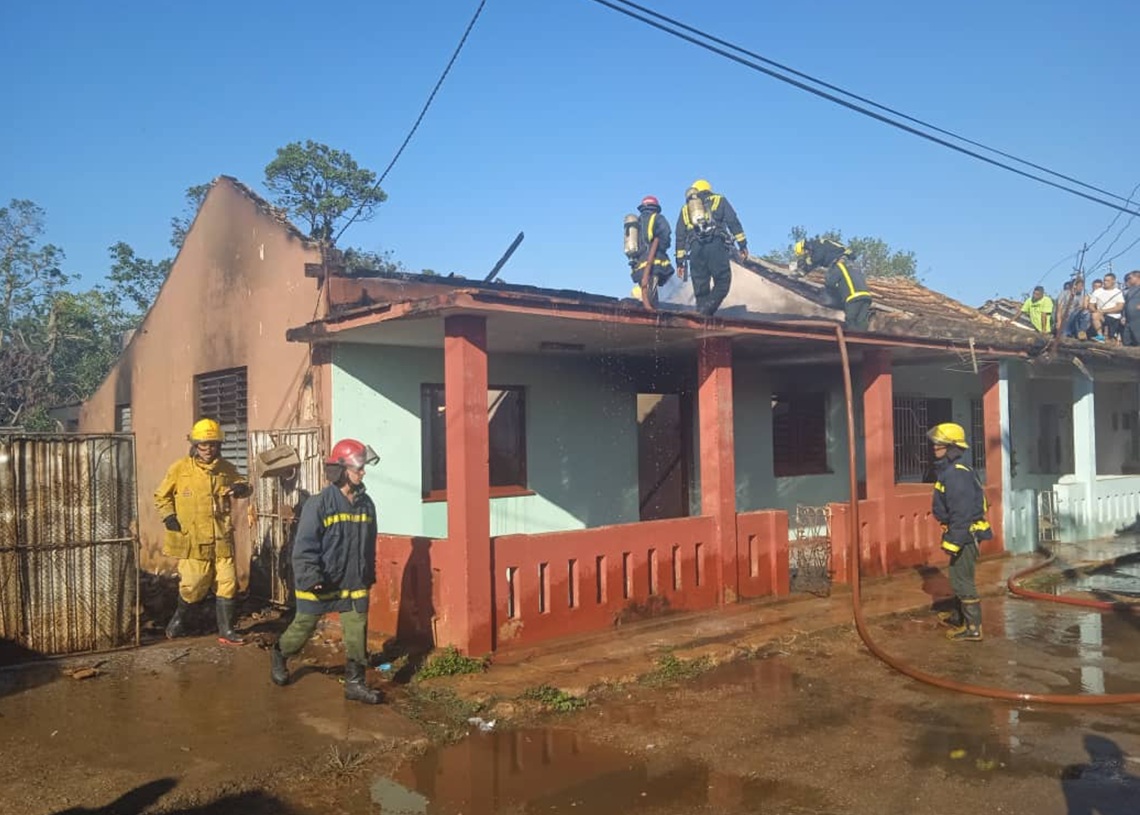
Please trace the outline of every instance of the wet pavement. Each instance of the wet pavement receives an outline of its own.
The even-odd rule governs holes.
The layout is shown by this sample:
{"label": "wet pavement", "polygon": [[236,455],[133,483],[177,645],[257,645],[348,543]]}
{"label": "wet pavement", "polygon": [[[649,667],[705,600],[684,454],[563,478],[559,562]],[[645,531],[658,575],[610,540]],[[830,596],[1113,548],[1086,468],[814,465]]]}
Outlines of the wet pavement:
{"label": "wet pavement", "polygon": [[[951,810],[1056,815],[1140,814],[1140,706],[1058,707],[1006,704],[923,686],[871,657],[850,626],[812,633],[789,626],[756,657],[728,663],[683,682],[612,684],[578,714],[528,716],[520,705],[515,730],[500,720],[488,733],[476,728],[455,743],[430,744],[402,701],[413,690],[388,687],[395,704],[374,709],[344,702],[336,676],[304,667],[287,689],[270,686],[265,652],[253,647],[225,648],[208,639],[169,643],[105,657],[58,661],[0,673],[0,810],[32,815],[280,813],[284,815],[487,815],[529,813],[767,813],[940,814]],[[933,614],[925,609],[871,621],[871,636],[889,652],[932,674],[1023,691],[1077,693],[1140,692],[1140,617],[996,596],[983,602],[985,643],[949,643]],[[1091,576],[1117,580],[1112,591],[1132,589],[1134,563],[1124,562]],[[67,672],[95,664],[100,675],[80,681]]]}

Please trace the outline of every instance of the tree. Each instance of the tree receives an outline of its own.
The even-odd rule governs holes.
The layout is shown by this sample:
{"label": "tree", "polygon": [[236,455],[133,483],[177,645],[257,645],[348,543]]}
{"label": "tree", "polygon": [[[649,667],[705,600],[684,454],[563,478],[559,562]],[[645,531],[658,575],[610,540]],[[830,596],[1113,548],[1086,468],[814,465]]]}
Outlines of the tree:
{"label": "tree", "polygon": [[390,250],[379,252],[351,247],[343,251],[343,261],[346,270],[349,274],[372,271],[378,271],[386,273],[402,273],[407,271],[403,264],[392,259]]}
{"label": "tree", "polygon": [[343,230],[335,229],[340,221],[345,221],[344,227],[355,220],[368,221],[375,213],[376,207],[388,198],[376,183],[375,172],[359,167],[349,154],[309,140],[304,143],[294,142],[278,149],[276,158],[265,167],[265,185],[275,197],[275,203],[289,211],[293,216],[308,223],[311,238],[332,244]]}
{"label": "tree", "polygon": [[[847,245],[859,261],[865,274],[869,276],[893,276],[917,279],[917,260],[914,252],[894,250],[883,239],[870,237],[853,237],[845,241],[840,230],[832,229],[821,233],[819,237],[838,241]],[[796,242],[810,237],[804,227],[796,226],[791,229],[789,235],[790,240],[786,247],[774,250],[765,255],[765,259],[778,264],[787,264],[793,261],[795,257],[793,247]]]}
{"label": "tree", "polygon": [[212,182],[192,186],[186,189],[184,206],[182,214],[171,218],[171,227],[172,233],[170,241],[176,252],[180,251],[189,230],[205,198],[212,186]]}
{"label": "tree", "polygon": [[108,277],[111,287],[108,293],[113,304],[122,309],[124,314],[134,318],[136,323],[147,311],[155,299],[173,264],[171,259],[153,261],[137,256],[130,244],[120,241],[109,247],[112,263]]}

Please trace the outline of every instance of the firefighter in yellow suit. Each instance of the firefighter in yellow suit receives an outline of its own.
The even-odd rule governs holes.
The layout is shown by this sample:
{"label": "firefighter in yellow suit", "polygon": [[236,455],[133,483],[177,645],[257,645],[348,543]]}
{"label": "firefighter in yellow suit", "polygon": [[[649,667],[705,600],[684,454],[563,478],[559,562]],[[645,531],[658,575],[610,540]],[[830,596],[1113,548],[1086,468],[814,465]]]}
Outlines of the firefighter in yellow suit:
{"label": "firefighter in yellow suit", "polygon": [[219,456],[223,433],[218,423],[211,419],[202,419],[195,423],[189,436],[190,454],[173,462],[155,493],[155,504],[166,530],[162,554],[177,558],[180,581],[178,606],[166,629],[166,637],[173,638],[185,634],[189,607],[204,600],[212,588],[215,593],[219,643],[236,645],[245,644],[233,629],[237,584],[234,557],[232,500],[249,497],[251,490],[248,481],[240,475],[235,466]]}

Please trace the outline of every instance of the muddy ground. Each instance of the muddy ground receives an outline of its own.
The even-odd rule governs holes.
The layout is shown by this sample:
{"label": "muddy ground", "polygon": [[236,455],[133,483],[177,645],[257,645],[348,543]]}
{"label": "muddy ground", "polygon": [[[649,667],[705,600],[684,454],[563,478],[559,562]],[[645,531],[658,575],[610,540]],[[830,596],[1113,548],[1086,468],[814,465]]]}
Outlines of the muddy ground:
{"label": "muddy ground", "polygon": [[[297,813],[465,813],[851,813],[1140,813],[1140,723],[1136,707],[1062,708],[1011,705],[929,688],[896,673],[871,657],[849,626],[816,633],[794,632],[743,660],[705,671],[706,665],[663,657],[655,670],[630,683],[595,688],[585,700],[539,687],[519,698],[464,701],[450,690],[462,685],[448,678],[396,685],[389,672],[370,671],[370,681],[389,692],[389,703],[377,709],[345,703],[339,693],[336,644],[313,642],[292,686],[276,689],[267,678],[267,654],[259,647],[225,648],[207,638],[154,645],[114,656],[67,660],[0,673],[0,811],[34,815],[65,813]],[[985,602],[987,640],[980,644],[949,644],[928,612],[898,615],[872,623],[873,636],[890,650],[930,672],[1031,691],[1086,693],[1140,691],[1140,619],[1004,598]],[[82,680],[68,673],[93,665],[99,674]]]}

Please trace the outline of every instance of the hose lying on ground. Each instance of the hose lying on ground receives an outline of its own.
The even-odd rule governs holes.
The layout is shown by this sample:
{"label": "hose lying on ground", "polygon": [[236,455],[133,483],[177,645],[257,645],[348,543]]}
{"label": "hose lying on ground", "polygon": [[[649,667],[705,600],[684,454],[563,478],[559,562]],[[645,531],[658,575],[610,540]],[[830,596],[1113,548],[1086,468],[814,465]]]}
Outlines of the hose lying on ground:
{"label": "hose lying on ground", "polygon": [[[1140,703],[1140,692],[1109,694],[1055,694],[1023,692],[972,684],[930,674],[908,665],[887,653],[872,640],[868,632],[862,609],[861,584],[861,559],[859,535],[860,526],[859,519],[852,382],[846,341],[842,326],[836,326],[836,337],[841,357],[845,391],[849,463],[848,560],[855,565],[852,586],[852,607],[855,625],[862,640],[871,653],[893,669],[920,682],[952,691],[1011,702],[1068,705],[1103,705]],[[1117,604],[1101,601],[1076,598],[1063,598],[1013,587],[1017,580],[1053,562],[1048,560],[1011,577],[1009,584],[1012,592],[1021,596],[1049,600],[1101,610],[1117,610]]]}

